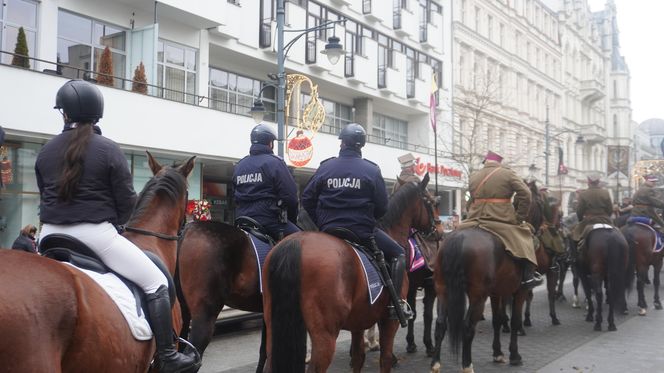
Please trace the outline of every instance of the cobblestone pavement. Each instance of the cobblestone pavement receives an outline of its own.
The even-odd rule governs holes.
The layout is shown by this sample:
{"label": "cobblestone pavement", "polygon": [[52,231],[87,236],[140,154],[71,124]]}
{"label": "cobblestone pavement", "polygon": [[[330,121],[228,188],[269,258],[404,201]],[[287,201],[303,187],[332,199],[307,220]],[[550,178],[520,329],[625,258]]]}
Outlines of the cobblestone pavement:
{"label": "cobblestone pavement", "polygon": [[[490,307],[485,312],[488,320],[479,322],[473,346],[473,363],[476,372],[538,372],[547,373],[570,372],[584,373],[595,372],[609,373],[614,372],[655,372],[664,371],[664,356],[661,352],[661,344],[664,339],[664,311],[657,311],[652,308],[652,286],[646,286],[646,298],[651,308],[645,317],[637,317],[636,296],[635,290],[628,299],[629,315],[616,317],[618,332],[608,332],[605,320],[602,332],[593,332],[593,324],[585,321],[585,309],[573,309],[568,302],[557,302],[557,313],[562,325],[552,326],[550,320],[544,287],[540,287],[535,295],[531,317],[534,325],[526,330],[527,336],[519,337],[519,351],[525,363],[519,367],[493,363],[491,344],[492,337]],[[216,336],[206,353],[202,373],[228,373],[251,372],[255,370],[256,353],[259,340],[259,332],[254,328],[251,332],[241,331]],[[420,349],[416,354],[406,354],[405,329],[399,330],[394,348],[400,362],[393,372],[429,372],[430,358],[426,357],[422,343],[422,321],[416,321],[416,340]],[[350,334],[343,331],[338,340],[335,359],[329,372],[349,372]],[[450,356],[446,342],[442,356],[442,372],[460,372],[460,363]],[[378,352],[368,352],[363,372],[378,372]],[[508,353],[509,335],[502,334],[503,352]],[[565,290],[566,297],[571,300],[572,286],[567,284]]]}

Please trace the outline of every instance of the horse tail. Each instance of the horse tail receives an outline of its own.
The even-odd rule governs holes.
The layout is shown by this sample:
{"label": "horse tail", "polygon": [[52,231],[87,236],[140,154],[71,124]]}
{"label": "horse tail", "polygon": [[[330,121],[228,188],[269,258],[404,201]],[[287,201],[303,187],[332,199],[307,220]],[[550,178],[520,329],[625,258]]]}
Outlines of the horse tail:
{"label": "horse tail", "polygon": [[450,349],[455,356],[458,355],[462,340],[465,314],[466,312],[466,283],[464,267],[463,248],[464,235],[460,232],[449,237],[444,243],[441,269],[446,283],[445,287],[447,290],[447,321],[450,339]]}
{"label": "horse tail", "polygon": [[625,299],[625,292],[627,288],[627,284],[628,280],[625,272],[626,262],[628,255],[628,246],[622,235],[616,230],[612,230],[609,239],[607,240],[607,270],[608,286],[611,304],[614,308],[626,306]]}
{"label": "horse tail", "polygon": [[271,293],[271,311],[272,351],[271,358],[272,372],[278,373],[291,372],[304,372],[305,368],[306,346],[306,330],[301,308],[301,243],[297,240],[285,240],[272,250],[268,269],[269,289]]}
{"label": "horse tail", "polygon": [[626,289],[628,293],[631,292],[635,276],[636,266],[636,252],[638,249],[638,244],[634,235],[634,229],[632,225],[626,225],[620,230],[627,242],[628,246],[628,262],[625,274]]}

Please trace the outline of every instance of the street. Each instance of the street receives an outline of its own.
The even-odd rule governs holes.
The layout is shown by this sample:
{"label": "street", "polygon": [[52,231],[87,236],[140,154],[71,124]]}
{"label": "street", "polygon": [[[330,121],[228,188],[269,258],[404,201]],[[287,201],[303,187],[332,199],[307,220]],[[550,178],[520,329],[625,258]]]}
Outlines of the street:
{"label": "street", "polygon": [[[557,302],[557,312],[562,325],[552,327],[548,313],[545,286],[540,286],[535,293],[531,314],[533,326],[526,329],[527,336],[519,338],[519,350],[524,360],[523,366],[515,367],[504,364],[493,364],[491,353],[491,341],[492,337],[490,307],[485,311],[487,320],[479,322],[473,346],[473,364],[477,372],[533,372],[552,373],[567,372],[595,373],[663,371],[664,357],[661,353],[662,330],[664,330],[664,312],[652,309],[652,285],[646,286],[646,296],[649,306],[648,314],[644,317],[637,316],[636,289],[628,297],[629,315],[616,317],[618,332],[607,332],[605,320],[602,333],[593,331],[593,324],[584,321],[585,310],[571,308],[572,285],[568,279],[565,289],[566,302]],[[251,321],[239,326],[217,328],[217,334],[205,352],[201,373],[227,373],[254,372],[260,338],[259,321]],[[421,339],[422,335],[422,320],[418,318],[415,331],[419,350],[413,354],[406,353],[405,329],[400,329],[395,342],[394,350],[399,359],[399,365],[392,371],[399,372],[429,372],[430,358],[426,357]],[[338,339],[335,359],[329,372],[349,372],[350,333],[342,331]],[[444,341],[442,372],[460,372],[460,361],[453,360]],[[368,372],[378,372],[378,352],[368,352],[364,368]],[[509,335],[503,334],[501,338],[503,352],[508,353]],[[579,289],[582,298],[584,293]]]}

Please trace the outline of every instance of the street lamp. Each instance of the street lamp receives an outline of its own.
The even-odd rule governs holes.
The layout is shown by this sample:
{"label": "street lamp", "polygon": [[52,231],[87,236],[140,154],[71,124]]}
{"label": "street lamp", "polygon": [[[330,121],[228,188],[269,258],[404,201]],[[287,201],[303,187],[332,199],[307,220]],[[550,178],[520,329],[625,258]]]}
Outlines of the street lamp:
{"label": "street lamp", "polygon": [[545,153],[544,151],[545,159],[545,186],[549,186],[549,161],[550,151],[549,153],[550,143],[551,139],[556,139],[561,135],[567,133],[574,133],[578,135],[575,144],[580,145],[585,143],[585,139],[583,137],[578,131],[574,130],[566,129],[559,131],[554,135],[550,135],[549,109],[548,104],[546,108],[545,131]]}
{"label": "street lamp", "polygon": [[[276,29],[277,33],[277,57],[278,71],[276,76],[277,84],[277,117],[278,155],[284,158],[285,126],[285,101],[286,87],[285,60],[290,49],[301,37],[309,32],[333,29],[336,24],[345,24],[346,20],[342,19],[334,21],[328,21],[317,26],[305,29],[295,30],[285,30],[285,0],[277,0],[276,15],[277,25]],[[339,38],[335,36],[328,37],[328,42],[320,53],[326,55],[330,63],[334,65],[338,62],[341,56],[345,54]],[[250,111],[251,115],[257,123],[261,122],[266,111],[259,94],[259,98],[255,101],[253,106]],[[299,32],[299,34],[284,46],[284,32]]]}

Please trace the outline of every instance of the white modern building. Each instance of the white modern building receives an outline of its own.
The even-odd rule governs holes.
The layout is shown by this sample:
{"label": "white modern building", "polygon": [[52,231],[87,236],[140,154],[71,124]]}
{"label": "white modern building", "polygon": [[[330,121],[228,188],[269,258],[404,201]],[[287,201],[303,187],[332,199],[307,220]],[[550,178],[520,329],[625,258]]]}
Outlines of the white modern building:
{"label": "white modern building", "polygon": [[599,172],[607,176],[606,182],[618,192],[626,193],[633,140],[629,86],[629,71],[620,50],[615,5],[609,0],[603,11],[592,13],[586,0],[457,0],[455,4],[453,28],[454,42],[454,66],[455,140],[452,155],[475,155],[470,160],[470,168],[476,168],[486,150],[491,149],[502,154],[510,166],[523,176],[534,176],[562,200],[565,211],[573,204],[574,190],[585,187],[588,173]]}
{"label": "white modern building", "polygon": [[[6,162],[11,168],[11,179],[0,192],[0,247],[8,247],[24,224],[38,224],[38,194],[33,171],[35,158],[43,144],[63,128],[60,114],[52,109],[56,91],[70,77],[97,81],[102,51],[107,47],[112,51],[113,86],[99,86],[105,98],[105,113],[100,125],[104,135],[121,144],[133,173],[137,191],[150,176],[144,152],[147,148],[165,162],[197,154],[199,163],[190,179],[190,198],[211,200],[213,218],[232,222],[233,216],[231,179],[233,164],[248,153],[250,130],[255,124],[248,112],[256,97],[277,68],[275,48],[275,0],[47,0],[5,0],[0,10],[0,72],[2,112],[0,123],[7,131]],[[438,157],[439,169],[434,170],[434,142],[429,117],[433,73],[438,74],[437,126],[440,142],[451,142],[450,118],[451,76],[451,16],[449,0],[288,0],[285,5],[287,31],[308,29],[330,20],[347,19],[332,30],[308,33],[293,45],[285,62],[286,72],[304,74],[318,84],[318,94],[327,115],[324,124],[312,140],[314,150],[310,163],[292,170],[301,189],[321,161],[338,153],[338,130],[352,121],[364,124],[370,137],[363,156],[378,163],[389,183],[401,172],[396,158],[411,151],[419,160],[420,170],[437,171],[442,213],[448,216],[457,206],[462,177],[454,160]],[[30,59],[29,69],[11,65],[19,28],[25,29]],[[338,36],[347,53],[337,65],[330,64],[320,52],[331,35]],[[131,80],[139,63],[144,65],[149,86],[147,94],[132,92]],[[269,86],[261,92],[263,101],[272,113],[266,121],[274,121],[275,91]],[[310,102],[307,87],[301,92],[302,103]],[[286,42],[297,36],[298,32],[285,32]]]}

